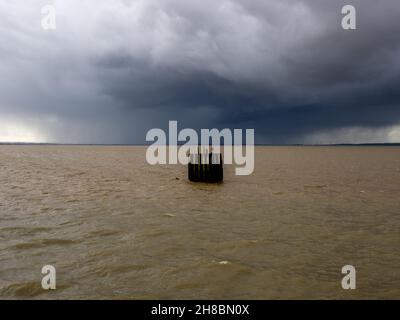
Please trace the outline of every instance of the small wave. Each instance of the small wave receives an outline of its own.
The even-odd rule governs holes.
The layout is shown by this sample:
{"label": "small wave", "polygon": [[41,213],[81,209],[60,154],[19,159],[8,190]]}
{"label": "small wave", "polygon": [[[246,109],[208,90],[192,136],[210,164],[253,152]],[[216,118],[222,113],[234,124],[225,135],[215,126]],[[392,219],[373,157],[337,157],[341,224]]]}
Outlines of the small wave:
{"label": "small wave", "polygon": [[163,214],[163,216],[168,217],[175,217],[176,215],[175,214],[167,213],[168,214]]}
{"label": "small wave", "polygon": [[72,173],[64,174],[65,177],[70,178],[75,177],[79,177],[86,174],[86,172],[82,172],[84,171],[80,172],[76,172]]}
{"label": "small wave", "polygon": [[37,233],[41,233],[48,232],[53,229],[49,228],[41,227],[32,228],[20,227],[4,227],[6,228],[1,228],[0,231],[8,233],[14,234],[14,233],[22,235],[32,235]]}
{"label": "small wave", "polygon": [[229,261],[225,260],[220,261],[212,260],[212,263],[215,264],[222,265],[226,265],[231,264]]}
{"label": "small wave", "polygon": [[98,230],[96,231],[90,232],[88,235],[88,237],[102,237],[115,235],[120,233],[120,231],[116,230]]}
{"label": "small wave", "polygon": [[132,272],[145,270],[146,269],[150,267],[147,265],[143,265],[139,264],[137,265],[131,265],[109,266],[101,266],[88,271],[88,274],[94,275],[98,277],[107,277],[112,276],[118,274],[122,274]]}
{"label": "small wave", "polygon": [[48,246],[59,245],[71,245],[77,243],[77,241],[65,239],[42,239],[42,240],[31,242],[20,243],[15,245],[14,248],[19,249],[24,249],[39,248]]}

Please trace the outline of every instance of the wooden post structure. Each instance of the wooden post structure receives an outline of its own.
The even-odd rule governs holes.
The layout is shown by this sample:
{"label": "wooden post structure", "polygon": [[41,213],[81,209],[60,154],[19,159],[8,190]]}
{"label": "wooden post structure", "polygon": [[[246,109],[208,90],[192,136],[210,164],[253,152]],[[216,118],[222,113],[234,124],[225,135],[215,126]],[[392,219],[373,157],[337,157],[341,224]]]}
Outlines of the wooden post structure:
{"label": "wooden post structure", "polygon": [[211,146],[209,148],[209,152],[202,153],[199,145],[197,154],[189,154],[190,157],[188,167],[188,177],[190,181],[195,182],[218,183],[223,181],[223,160],[221,154],[213,154]]}

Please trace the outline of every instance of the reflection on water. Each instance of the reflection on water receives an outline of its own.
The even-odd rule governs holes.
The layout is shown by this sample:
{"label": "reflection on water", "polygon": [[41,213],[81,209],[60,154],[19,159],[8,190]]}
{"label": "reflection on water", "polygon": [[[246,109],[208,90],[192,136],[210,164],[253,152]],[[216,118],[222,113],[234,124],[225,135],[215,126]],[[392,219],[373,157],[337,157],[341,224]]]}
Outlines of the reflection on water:
{"label": "reflection on water", "polygon": [[[145,163],[145,147],[10,146],[0,146],[0,298],[120,298],[135,299],[158,298],[163,299],[182,298],[255,299],[278,298],[400,298],[400,258],[398,254],[400,239],[400,147],[257,147],[255,173],[251,176],[235,176],[233,167],[226,167],[224,183],[219,185],[195,184],[188,182],[186,168],[182,166],[150,166]],[[57,268],[57,290],[49,293],[41,289],[41,268],[49,263]],[[341,266],[352,264],[357,268],[357,291],[341,290]]]}

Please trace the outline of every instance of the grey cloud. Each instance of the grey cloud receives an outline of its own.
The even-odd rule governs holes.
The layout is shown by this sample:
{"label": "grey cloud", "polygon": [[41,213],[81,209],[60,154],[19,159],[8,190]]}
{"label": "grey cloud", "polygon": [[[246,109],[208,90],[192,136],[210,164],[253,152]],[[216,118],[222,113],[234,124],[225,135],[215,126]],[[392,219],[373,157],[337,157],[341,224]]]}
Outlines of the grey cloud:
{"label": "grey cloud", "polygon": [[[296,143],[304,141],[311,135],[323,132],[333,135],[340,129],[355,128],[382,133],[385,128],[400,125],[400,91],[398,87],[400,72],[400,4],[395,0],[351,0],[357,9],[358,28],[355,32],[341,30],[341,7],[349,1],[284,0],[280,1],[180,1],[174,0],[102,1],[55,1],[58,15],[56,32],[46,32],[40,29],[40,8],[46,1],[35,0],[27,4],[18,0],[0,4],[0,35],[4,40],[0,46],[0,66],[3,76],[0,80],[0,113],[5,117],[35,119],[35,124],[47,132],[48,139],[64,142],[142,143],[148,128],[166,126],[169,120],[178,120],[181,127],[224,127],[255,128],[257,143]],[[361,139],[354,130],[353,143]],[[328,141],[340,142],[333,136]]]}

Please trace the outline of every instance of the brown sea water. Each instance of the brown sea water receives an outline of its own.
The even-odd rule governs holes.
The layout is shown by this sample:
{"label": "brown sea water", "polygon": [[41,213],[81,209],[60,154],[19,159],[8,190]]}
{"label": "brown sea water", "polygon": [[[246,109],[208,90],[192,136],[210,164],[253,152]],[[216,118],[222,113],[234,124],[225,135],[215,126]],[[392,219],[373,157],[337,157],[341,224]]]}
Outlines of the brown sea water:
{"label": "brown sea water", "polygon": [[[128,299],[179,299],[200,298],[231,299],[400,298],[400,147],[256,147],[255,172],[250,176],[235,176],[232,166],[225,167],[225,183],[216,185],[189,183],[185,166],[149,166],[145,160],[145,147],[59,146],[0,146],[0,298],[77,299],[117,298]],[[41,268],[49,264],[57,268],[57,290],[49,292],[41,289]],[[348,264],[355,265],[357,272],[357,290],[346,291],[341,288],[341,267]]]}

